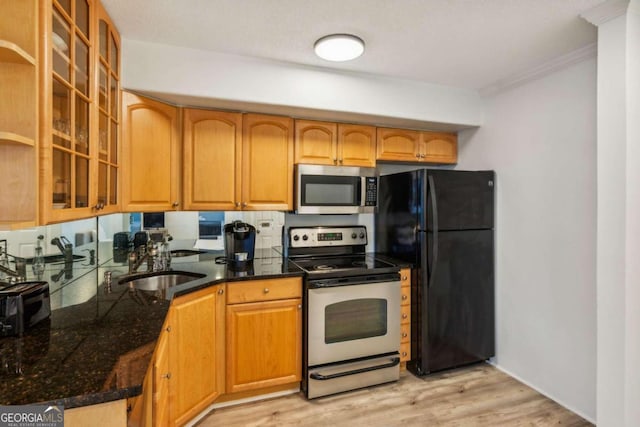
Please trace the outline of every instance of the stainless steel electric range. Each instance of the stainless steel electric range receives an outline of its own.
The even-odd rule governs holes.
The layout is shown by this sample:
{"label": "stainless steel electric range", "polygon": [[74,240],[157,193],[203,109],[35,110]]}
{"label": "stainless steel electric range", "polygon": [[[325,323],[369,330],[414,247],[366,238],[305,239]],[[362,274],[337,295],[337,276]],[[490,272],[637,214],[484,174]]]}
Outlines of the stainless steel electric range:
{"label": "stainless steel electric range", "polygon": [[288,230],[288,255],[290,262],[305,272],[303,371],[302,388],[309,399],[397,380],[399,376],[400,318],[400,282],[399,267],[366,254],[367,234],[365,226],[319,227],[293,227]]}

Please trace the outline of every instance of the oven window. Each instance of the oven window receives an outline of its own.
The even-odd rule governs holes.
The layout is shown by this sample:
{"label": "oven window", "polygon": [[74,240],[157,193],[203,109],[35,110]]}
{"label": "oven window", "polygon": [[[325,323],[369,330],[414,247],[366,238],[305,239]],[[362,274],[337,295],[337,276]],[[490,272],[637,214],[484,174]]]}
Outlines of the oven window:
{"label": "oven window", "polygon": [[387,331],[387,299],[381,299],[367,298],[365,299],[357,299],[345,301],[329,305],[325,307],[325,343],[328,344],[386,335]]}
{"label": "oven window", "polygon": [[359,198],[361,177],[339,176],[302,175],[302,195],[301,200],[303,205],[314,206],[358,206],[360,203]]}

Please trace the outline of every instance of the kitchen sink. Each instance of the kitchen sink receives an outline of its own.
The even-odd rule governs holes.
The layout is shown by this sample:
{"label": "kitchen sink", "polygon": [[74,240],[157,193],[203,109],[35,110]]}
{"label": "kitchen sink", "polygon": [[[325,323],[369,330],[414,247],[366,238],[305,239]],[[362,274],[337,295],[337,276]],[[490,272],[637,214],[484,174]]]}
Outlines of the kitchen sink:
{"label": "kitchen sink", "polygon": [[[56,254],[54,255],[48,255],[44,256],[44,260],[45,264],[63,262],[65,261],[65,258],[63,254]],[[85,256],[81,255],[73,255],[73,261],[79,261],[85,259]],[[27,264],[33,264],[33,262],[34,258],[27,258],[25,259]]]}
{"label": "kitchen sink", "polygon": [[202,254],[207,252],[202,250],[182,249],[177,249],[175,250],[171,250],[171,256],[174,257],[183,257],[197,255]]}
{"label": "kitchen sink", "polygon": [[162,291],[174,286],[179,285],[205,277],[207,275],[198,273],[179,271],[163,271],[161,272],[147,273],[137,274],[120,278],[117,284],[124,285],[128,285],[131,289],[135,289],[145,291]]}

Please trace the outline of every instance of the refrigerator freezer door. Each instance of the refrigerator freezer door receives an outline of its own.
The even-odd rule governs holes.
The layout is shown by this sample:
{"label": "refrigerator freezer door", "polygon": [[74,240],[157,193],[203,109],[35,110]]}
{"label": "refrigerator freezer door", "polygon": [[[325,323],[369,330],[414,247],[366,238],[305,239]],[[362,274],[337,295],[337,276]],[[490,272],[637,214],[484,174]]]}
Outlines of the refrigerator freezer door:
{"label": "refrigerator freezer door", "polygon": [[[495,175],[493,171],[427,170],[430,188],[428,194],[435,192],[438,222],[437,226],[440,231],[457,230],[490,229],[494,227],[494,189]],[[430,214],[432,210],[432,198],[428,197],[427,224],[428,230],[433,230],[435,225],[432,220],[436,217]]]}
{"label": "refrigerator freezer door", "polygon": [[[433,260],[430,255],[433,251],[428,251],[427,264],[434,273],[427,281],[423,276],[421,305],[419,309],[422,318],[421,331],[417,341],[422,344],[420,373],[424,374],[487,359],[493,356],[495,351],[494,324],[494,276],[493,253],[493,230],[473,230],[440,232],[438,236],[438,260]],[[426,233],[428,249],[433,246],[433,233]]]}

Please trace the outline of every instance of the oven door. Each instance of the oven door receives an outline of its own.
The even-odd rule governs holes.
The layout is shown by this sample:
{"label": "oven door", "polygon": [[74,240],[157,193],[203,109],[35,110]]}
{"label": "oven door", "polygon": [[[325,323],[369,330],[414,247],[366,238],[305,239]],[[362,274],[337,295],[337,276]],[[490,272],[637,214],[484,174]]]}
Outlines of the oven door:
{"label": "oven door", "polygon": [[379,282],[317,288],[308,287],[308,323],[307,330],[308,354],[307,367],[388,353],[398,352],[400,344],[400,281]]}

